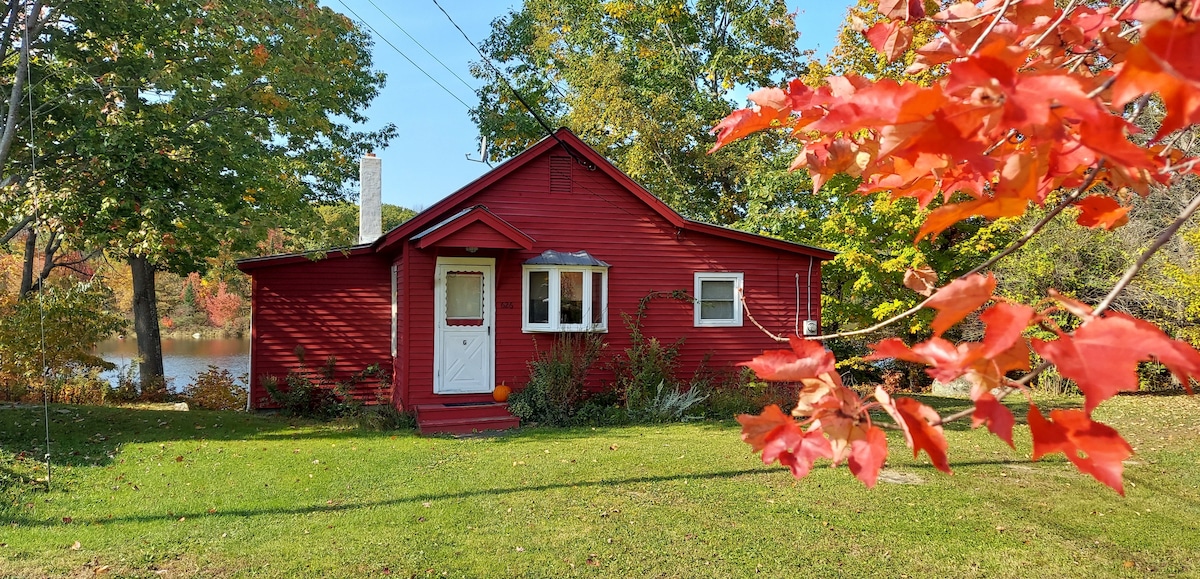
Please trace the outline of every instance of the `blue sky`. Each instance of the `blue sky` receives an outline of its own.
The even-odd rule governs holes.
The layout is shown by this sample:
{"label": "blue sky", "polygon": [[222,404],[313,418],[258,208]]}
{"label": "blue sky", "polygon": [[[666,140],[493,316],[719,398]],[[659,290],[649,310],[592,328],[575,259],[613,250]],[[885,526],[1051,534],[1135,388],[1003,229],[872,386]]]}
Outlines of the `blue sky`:
{"label": "blue sky", "polygon": [[[480,83],[468,73],[468,64],[480,57],[431,0],[320,0],[323,4],[375,29],[367,28],[376,41],[373,50],[375,67],[388,75],[386,87],[366,114],[370,119],[367,129],[393,122],[399,129],[399,135],[386,149],[375,152],[383,161],[383,202],[419,209],[426,208],[488,171],[488,166],[465,157],[478,158],[478,132],[469,117],[467,107],[437,85],[401,55],[400,51],[463,101],[472,106],[477,102],[472,89]],[[789,0],[789,7],[799,11],[800,47],[824,54],[832,45],[851,0],[803,1]],[[520,5],[519,0],[437,0],[476,45],[488,35],[491,21]],[[435,61],[417,42],[437,57]]]}

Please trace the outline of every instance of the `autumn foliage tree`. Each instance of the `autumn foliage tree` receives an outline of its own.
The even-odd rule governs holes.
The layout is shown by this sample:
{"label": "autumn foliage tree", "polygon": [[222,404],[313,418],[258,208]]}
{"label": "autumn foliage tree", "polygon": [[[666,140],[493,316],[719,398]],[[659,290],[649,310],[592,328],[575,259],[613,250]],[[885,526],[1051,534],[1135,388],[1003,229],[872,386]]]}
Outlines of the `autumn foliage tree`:
{"label": "autumn foliage tree", "polygon": [[[1115,297],[1200,206],[1199,194],[1160,232],[1101,301],[1089,305],[1053,291],[1032,305],[995,296],[996,278],[987,271],[1037,235],[1068,207],[1075,207],[1079,225],[1110,230],[1124,225],[1133,196],[1146,196],[1196,172],[1200,162],[1180,139],[1200,118],[1200,0],[1137,0],[1058,4],[1051,0],[996,0],[951,3],[930,14],[922,0],[880,0],[878,9],[885,19],[861,30],[867,41],[890,61],[909,51],[915,29],[932,24],[937,29],[905,71],[914,75],[937,69],[936,81],[923,83],[847,75],[829,77],[817,87],[793,80],[786,88],[764,88],[750,95],[753,107],[736,111],[715,126],[716,149],[765,128],[788,130],[803,146],[791,167],[810,171],[816,188],[838,173],[860,178],[859,194],[915,199],[927,213],[914,241],[936,237],[962,221],[1020,216],[1037,206],[1044,215],[1020,238],[977,267],[938,289],[934,272],[910,272],[904,284],[929,296],[919,305],[873,327],[808,340],[790,337],[790,349],[770,351],[746,364],[764,379],[803,382],[798,403],[789,416],[775,406],[740,418],[744,438],[767,463],[778,461],[800,478],[819,457],[847,463],[855,476],[872,487],[887,456],[886,436],[869,412],[876,409],[889,415],[916,455],[923,450],[936,468],[950,473],[942,425],[966,417],[1013,445],[1014,414],[999,400],[1018,390],[1029,398],[1027,419],[1033,443],[1033,459],[1061,452],[1079,469],[1123,494],[1122,463],[1133,451],[1116,430],[1092,419],[1093,409],[1119,392],[1136,390],[1138,364],[1152,360],[1165,365],[1186,389],[1200,374],[1200,354],[1190,344],[1172,338],[1152,324],[1109,309]],[[926,308],[936,310],[931,339],[911,345],[893,337],[871,345],[873,359],[899,359],[923,364],[935,380],[968,379],[972,384],[972,409],[945,417],[914,399],[890,396],[881,389],[865,400],[841,383],[832,355],[819,340],[876,331]],[[1028,384],[1050,365],[1077,383],[1085,398],[1083,409],[1040,411],[1029,395]],[[980,341],[954,343],[944,337],[949,329],[981,309],[978,315],[986,329]],[[1145,115],[1161,119],[1153,135],[1140,134]],[[1036,327],[1053,339],[1027,339],[1026,334]]]}

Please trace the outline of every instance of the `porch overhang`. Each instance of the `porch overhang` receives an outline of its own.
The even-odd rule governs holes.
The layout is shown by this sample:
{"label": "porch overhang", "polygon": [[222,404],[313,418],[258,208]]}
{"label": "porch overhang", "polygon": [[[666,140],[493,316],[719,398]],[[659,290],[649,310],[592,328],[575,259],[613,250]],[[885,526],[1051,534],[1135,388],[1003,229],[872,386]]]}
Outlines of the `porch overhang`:
{"label": "porch overhang", "polygon": [[514,249],[531,250],[536,241],[517,228],[493,213],[485,205],[477,205],[461,211],[441,222],[411,237],[418,250],[434,247],[453,248]]}

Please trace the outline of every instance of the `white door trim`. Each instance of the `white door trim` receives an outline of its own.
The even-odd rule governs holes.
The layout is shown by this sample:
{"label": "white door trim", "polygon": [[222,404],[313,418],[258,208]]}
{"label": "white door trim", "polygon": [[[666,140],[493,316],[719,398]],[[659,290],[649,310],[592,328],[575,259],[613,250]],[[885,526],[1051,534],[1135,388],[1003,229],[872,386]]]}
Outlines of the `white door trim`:
{"label": "white door trim", "polygon": [[[435,269],[434,292],[434,394],[486,394],[492,392],[495,386],[495,336],[494,327],[495,305],[495,258],[455,257],[437,257]],[[483,272],[483,326],[451,326],[446,323],[446,272],[460,269]],[[444,341],[449,333],[473,333],[484,340],[485,351],[478,383],[469,385],[451,384],[447,377],[447,369],[450,368],[447,349]]]}

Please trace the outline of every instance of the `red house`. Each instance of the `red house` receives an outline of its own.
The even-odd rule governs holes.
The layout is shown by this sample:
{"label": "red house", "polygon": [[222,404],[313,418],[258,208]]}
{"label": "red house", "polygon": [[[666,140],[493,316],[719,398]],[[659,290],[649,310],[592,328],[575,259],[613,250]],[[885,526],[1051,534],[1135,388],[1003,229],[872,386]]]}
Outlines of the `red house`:
{"label": "red house", "polygon": [[[309,255],[281,255],[243,260],[238,266],[253,277],[250,406],[261,409],[272,405],[261,382],[265,375],[281,379],[297,365],[296,348],[302,346],[310,367],[334,356],[338,374],[348,375],[376,363],[392,374],[391,404],[415,412],[422,432],[502,428],[517,425],[504,406],[491,401],[494,386],[503,382],[519,390],[528,379],[527,363],[563,332],[600,332],[608,344],[605,356],[620,355],[631,343],[620,313],[635,313],[644,297],[656,292],[684,291],[692,300],[652,300],[643,315],[643,333],[668,343],[686,337],[679,360],[681,372],[693,372],[701,363],[726,368],[778,345],[753,324],[745,312],[775,334],[816,333],[820,313],[821,262],[834,257],[832,252],[693,221],[678,215],[567,130],[562,129],[379,238],[344,250],[332,250],[315,262]],[[377,235],[378,173],[364,169],[363,228],[368,239]],[[612,380],[611,372],[599,363],[596,381]]]}

